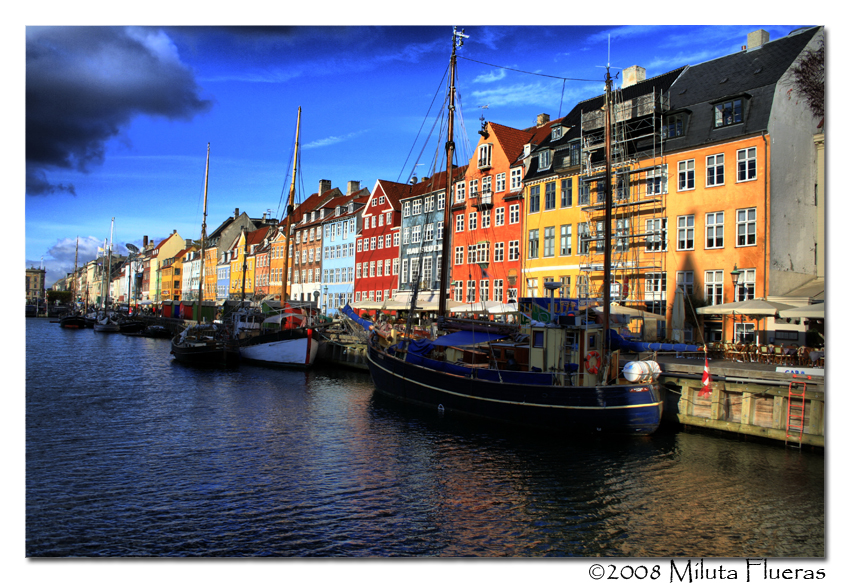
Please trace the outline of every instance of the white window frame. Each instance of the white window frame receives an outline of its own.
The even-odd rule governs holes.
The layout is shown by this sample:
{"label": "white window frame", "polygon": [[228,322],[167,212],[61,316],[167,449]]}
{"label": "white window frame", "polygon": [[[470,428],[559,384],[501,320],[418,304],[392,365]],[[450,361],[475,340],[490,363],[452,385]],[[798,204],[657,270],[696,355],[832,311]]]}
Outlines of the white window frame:
{"label": "white window frame", "polygon": [[737,162],[737,170],[736,174],[737,182],[744,182],[757,180],[757,147],[744,148],[746,149],[737,150],[736,156]]}
{"label": "white window frame", "polygon": [[[757,210],[754,206],[749,208],[736,210],[736,247],[756,246],[757,242]],[[744,237],[744,242],[741,244],[741,237]]]}
{"label": "white window frame", "polygon": [[706,270],[704,273],[704,298],[708,305],[718,305],[723,303],[723,284],[724,274],[723,270]]}
{"label": "white window frame", "polygon": [[[723,249],[725,242],[724,237],[725,233],[724,226],[724,211],[720,211],[705,214],[705,249]],[[718,238],[720,242],[718,245]]]}
{"label": "white window frame", "polygon": [[695,215],[682,215],[677,217],[677,251],[687,251],[694,250],[695,246]]}
{"label": "white window frame", "polygon": [[683,160],[678,162],[678,170],[677,191],[679,192],[695,190],[695,159],[690,159],[688,160]]}
{"label": "white window frame", "polygon": [[721,186],[725,184],[725,156],[723,153],[706,156],[706,188]]}

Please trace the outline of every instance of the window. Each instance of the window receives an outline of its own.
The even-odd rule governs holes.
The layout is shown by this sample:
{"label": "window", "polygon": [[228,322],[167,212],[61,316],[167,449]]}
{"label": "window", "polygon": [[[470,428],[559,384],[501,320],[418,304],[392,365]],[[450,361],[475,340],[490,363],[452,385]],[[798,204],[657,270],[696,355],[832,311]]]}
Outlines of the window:
{"label": "window", "polygon": [[482,144],[478,149],[478,169],[485,169],[491,167],[492,149],[492,144]]}
{"label": "window", "polygon": [[476,198],[478,193],[478,181],[479,180],[475,179],[474,180],[470,180],[469,185],[469,198]]}
{"label": "window", "polygon": [[528,251],[528,257],[533,259],[538,257],[539,233],[538,228],[533,230],[529,230]]}
{"label": "window", "polygon": [[646,174],[646,195],[651,196],[665,194],[667,191],[667,165],[662,165],[661,167],[648,170]]}
{"label": "window", "polygon": [[412,213],[413,215],[417,215],[421,213],[422,211],[422,199],[417,199],[413,201],[412,202]]}
{"label": "window", "polygon": [[490,242],[481,242],[474,245],[469,246],[467,261],[469,263],[489,263],[489,250]]}
{"label": "window", "polygon": [[492,200],[488,198],[492,191],[492,176],[486,176],[482,178],[482,197],[486,203]]}
{"label": "window", "polygon": [[645,291],[647,299],[662,294],[666,291],[666,274],[663,272],[657,272],[655,273],[647,273],[645,281]]}
{"label": "window", "polygon": [[391,234],[386,234],[385,237],[385,241],[384,246],[388,248],[391,247]]}
{"label": "window", "polygon": [[706,186],[708,187],[722,185],[724,184],[724,154],[717,154],[706,157]]}
{"label": "window", "polygon": [[453,281],[453,297],[454,301],[459,302],[463,302],[463,285],[461,281]]}
{"label": "window", "polygon": [[494,292],[493,296],[494,301],[500,302],[504,302],[504,288],[502,279],[498,279],[494,281]]}
{"label": "window", "polygon": [[401,269],[400,276],[402,285],[408,283],[407,275],[408,277],[408,259],[403,259],[401,263]]}
{"label": "window", "polygon": [[393,232],[393,244],[394,248],[399,246],[399,241],[400,237],[399,232],[395,232],[394,234]]}
{"label": "window", "polygon": [[705,239],[705,249],[714,249],[723,248],[724,244],[724,229],[723,225],[724,221],[724,212],[716,212],[714,213],[706,213],[705,220],[705,228],[706,232]]}
{"label": "window", "polygon": [[468,222],[468,231],[472,231],[477,229],[477,212],[471,212],[469,213]]}
{"label": "window", "polygon": [[437,209],[442,211],[445,207],[445,192],[442,192],[437,194]]}
{"label": "window", "polygon": [[694,271],[676,271],[676,282],[677,288],[681,288],[685,294],[692,295],[694,290],[693,286],[694,284]]}
{"label": "window", "polygon": [[480,292],[479,290],[480,301],[483,302],[489,301],[489,280],[484,279],[480,281]]}
{"label": "window", "polygon": [[580,181],[579,184],[579,200],[578,202],[579,206],[590,205],[590,182]]}
{"label": "window", "polygon": [[503,226],[505,219],[505,211],[504,207],[500,207],[495,209],[495,226]]}
{"label": "window", "polygon": [[743,117],[742,112],[743,108],[741,99],[736,99],[715,105],[715,127],[721,127],[743,122]]}
{"label": "window", "polygon": [[[384,215],[383,213],[378,216],[378,226],[381,227],[384,225]],[[347,229],[348,225],[346,222],[346,227],[344,235],[347,235]]]}
{"label": "window", "polygon": [[460,214],[456,216],[456,232],[463,232],[464,230],[464,214]]}
{"label": "window", "polygon": [[589,253],[589,249],[590,243],[589,239],[590,235],[589,230],[589,225],[586,223],[579,223],[578,225],[577,232],[579,244],[578,250],[578,254],[585,255]]}
{"label": "window", "polygon": [[756,147],[737,150],[737,160],[738,164],[737,181],[739,182],[755,180],[757,176],[756,171]]}
{"label": "window", "polygon": [[581,144],[578,140],[570,143],[569,156],[570,166],[578,166],[581,162]]}
{"label": "window", "polygon": [[509,241],[509,256],[508,261],[514,261],[519,260],[520,257],[519,252],[519,240]]}
{"label": "window", "polygon": [[756,244],[756,208],[742,209],[737,211],[737,237],[736,246],[751,246]]}
{"label": "window", "polygon": [[403,217],[409,217],[410,215],[410,211],[411,207],[410,202],[404,202],[402,206]]}
{"label": "window", "polygon": [[407,245],[410,241],[410,229],[408,228],[404,228],[402,232],[403,237],[402,235],[403,244]]}
{"label": "window", "polygon": [[376,239],[375,237],[371,237],[370,240],[370,250],[375,250],[376,248]]}
{"label": "window", "polygon": [[710,305],[717,305],[723,303],[723,292],[722,288],[723,284],[723,270],[711,270],[704,272],[705,284],[705,300]]}
{"label": "window", "polygon": [[553,181],[546,184],[545,187],[544,210],[551,210],[556,208],[556,183]]}
{"label": "window", "polygon": [[434,226],[431,222],[425,226],[425,238],[424,236],[425,241],[433,241],[434,239]]}
{"label": "window", "polygon": [[556,126],[552,128],[551,135],[551,140],[553,141],[557,140],[561,138],[563,134],[563,128],[560,126]]}
{"label": "window", "polygon": [[677,250],[694,250],[694,215],[688,215],[686,216],[679,216],[677,219]]}
{"label": "window", "polygon": [[377,260],[377,266],[376,276],[378,277],[382,277],[383,275],[383,262],[379,260],[378,262]]}
{"label": "window", "polygon": [[538,278],[526,278],[526,294],[530,297],[539,297],[538,288]]}
{"label": "window", "polygon": [[356,267],[356,278],[361,280],[362,276],[362,264],[357,262]]}
{"label": "window", "polygon": [[684,114],[669,115],[663,122],[662,129],[662,138],[669,139],[684,135]]}
{"label": "window", "polygon": [[466,300],[469,304],[475,302],[475,292],[476,284],[475,280],[467,280],[467,295]]}
{"label": "window", "polygon": [[375,263],[376,262],[372,261],[369,266],[369,277],[375,277]]}
{"label": "window", "polygon": [[572,254],[572,225],[560,225],[560,256],[568,256]]}
{"label": "window", "polygon": [[605,225],[604,221],[597,221],[596,226],[596,250],[599,252],[605,252],[605,239],[603,235],[604,233]]}
{"label": "window", "polygon": [[734,332],[735,342],[740,342],[751,343],[755,341],[755,323],[739,322],[735,322],[734,327]]}
{"label": "window", "polygon": [[506,187],[506,173],[502,172],[504,173],[497,174],[496,179],[496,192],[503,192]]}
{"label": "window", "polygon": [[540,152],[538,156],[538,169],[540,170],[544,169],[548,169],[551,164],[551,150],[545,150]]}
{"label": "window", "polygon": [[692,190],[695,186],[695,160],[686,160],[678,162],[678,191]]}
{"label": "window", "polygon": [[455,247],[455,265],[459,265],[463,264],[464,247],[460,246],[456,246],[458,247]]}
{"label": "window", "polygon": [[391,272],[392,261],[390,259],[386,259],[384,263],[384,275],[388,276],[395,273]]}
{"label": "window", "polygon": [[555,226],[549,227],[544,227],[544,242],[543,257],[554,257],[555,237]]}
{"label": "window", "polygon": [[522,176],[522,167],[512,168],[510,172],[510,187],[511,191],[517,190],[521,188]]}
{"label": "window", "polygon": [[383,243],[384,239],[382,236],[378,236],[377,239],[377,249],[383,249]]}
{"label": "window", "polygon": [[519,213],[519,204],[513,204],[515,205],[510,205],[509,210],[509,224],[514,224],[519,223],[520,218]]}
{"label": "window", "polygon": [[496,242],[494,245],[494,263],[504,262],[504,242]]}
{"label": "window", "polygon": [[432,266],[433,258],[429,256],[423,258],[422,279],[426,284],[426,285],[430,289],[432,281]]}
{"label": "window", "polygon": [[737,282],[737,286],[734,292],[734,301],[742,301],[755,299],[755,291],[756,269],[742,269]]}
{"label": "window", "polygon": [[481,216],[481,225],[482,229],[486,229],[490,227],[491,221],[491,211],[488,209],[482,211]]}
{"label": "window", "polygon": [[443,238],[443,234],[444,226],[443,222],[438,222],[436,225],[436,236],[438,240],[444,239]]}
{"label": "window", "polygon": [[561,297],[570,297],[571,283],[571,276],[560,276],[560,282],[562,286],[561,289]]}
{"label": "window", "polygon": [[358,239],[357,242],[357,252],[362,252],[362,239]]}
{"label": "window", "polygon": [[422,226],[420,225],[413,226],[411,238],[411,243],[416,244],[421,243]]}
{"label": "window", "polygon": [[573,204],[572,195],[573,197],[572,188],[572,179],[561,180],[561,208],[571,207]]}
{"label": "window", "polygon": [[392,261],[392,275],[397,275],[399,270],[399,259],[395,257]]}
{"label": "window", "polygon": [[615,242],[615,250],[618,252],[623,252],[628,251],[630,239],[630,226],[629,219],[616,219]]}
{"label": "window", "polygon": [[425,199],[424,204],[424,212],[429,213],[433,211],[434,209],[434,198],[435,197],[431,196]]}

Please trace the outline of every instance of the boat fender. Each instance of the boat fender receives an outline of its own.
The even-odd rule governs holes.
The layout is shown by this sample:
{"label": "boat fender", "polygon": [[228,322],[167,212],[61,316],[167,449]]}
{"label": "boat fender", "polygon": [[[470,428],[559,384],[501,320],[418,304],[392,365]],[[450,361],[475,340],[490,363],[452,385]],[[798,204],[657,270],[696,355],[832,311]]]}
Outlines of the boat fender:
{"label": "boat fender", "polygon": [[585,360],[585,367],[588,372],[592,374],[598,373],[599,367],[601,363],[601,358],[599,352],[595,351],[591,351],[587,353]]}

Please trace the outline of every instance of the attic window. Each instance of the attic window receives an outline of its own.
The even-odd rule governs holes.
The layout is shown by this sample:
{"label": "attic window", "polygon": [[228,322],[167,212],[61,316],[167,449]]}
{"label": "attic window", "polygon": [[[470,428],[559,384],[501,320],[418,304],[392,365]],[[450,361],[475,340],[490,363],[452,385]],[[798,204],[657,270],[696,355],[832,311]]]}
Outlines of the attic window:
{"label": "attic window", "polygon": [[335,208],[335,216],[340,216],[341,212],[341,207],[337,206]]}
{"label": "attic window", "polygon": [[743,100],[739,98],[730,100],[715,104],[715,127],[722,127],[737,124],[743,122]]}
{"label": "attic window", "polygon": [[558,140],[562,137],[563,133],[563,128],[560,126],[556,126],[552,128],[552,134],[551,138],[553,141]]}
{"label": "attic window", "polygon": [[539,154],[538,161],[539,169],[544,169],[548,168],[551,164],[551,152],[548,150],[544,150]]}

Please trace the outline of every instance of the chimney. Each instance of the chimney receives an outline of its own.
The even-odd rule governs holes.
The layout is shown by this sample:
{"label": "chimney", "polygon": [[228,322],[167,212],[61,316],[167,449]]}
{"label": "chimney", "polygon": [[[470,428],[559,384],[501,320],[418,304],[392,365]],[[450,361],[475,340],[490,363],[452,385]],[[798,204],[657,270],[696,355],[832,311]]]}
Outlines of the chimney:
{"label": "chimney", "polygon": [[143,236],[143,244],[142,248],[144,249],[147,247],[148,243],[148,236]]}
{"label": "chimney", "polygon": [[747,50],[752,50],[760,47],[769,41],[769,33],[763,29],[759,29],[747,35]]}
{"label": "chimney", "polygon": [[359,190],[360,190],[360,182],[358,181],[348,181],[347,191],[346,195],[350,195]]}
{"label": "chimney", "polygon": [[623,72],[623,77],[622,88],[626,88],[631,86],[646,79],[646,70],[638,65],[634,65],[625,69]]}
{"label": "chimney", "polygon": [[234,218],[238,218],[240,213],[239,212],[239,208],[237,207],[236,206],[234,214]]}
{"label": "chimney", "polygon": [[544,125],[550,121],[550,116],[546,113],[542,113],[537,115],[537,119],[536,126],[540,127]]}
{"label": "chimney", "polygon": [[331,183],[331,181],[326,179],[320,179],[319,184],[319,190],[318,192],[320,195],[329,190],[332,188]]}
{"label": "chimney", "polygon": [[175,228],[173,231],[173,234],[176,234],[177,232],[177,231]]}

